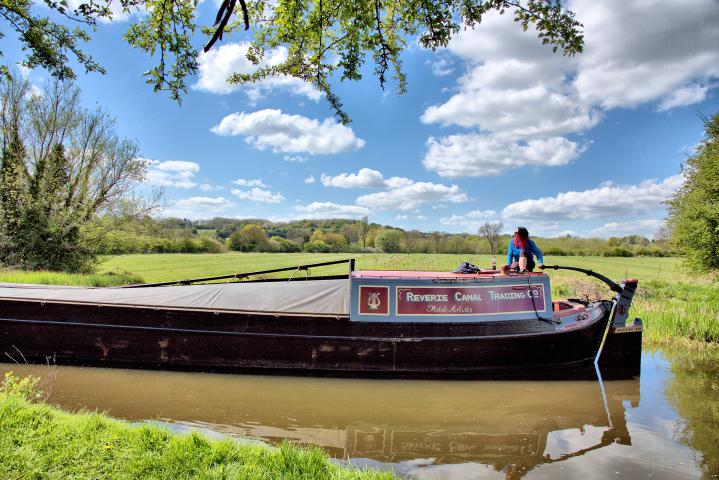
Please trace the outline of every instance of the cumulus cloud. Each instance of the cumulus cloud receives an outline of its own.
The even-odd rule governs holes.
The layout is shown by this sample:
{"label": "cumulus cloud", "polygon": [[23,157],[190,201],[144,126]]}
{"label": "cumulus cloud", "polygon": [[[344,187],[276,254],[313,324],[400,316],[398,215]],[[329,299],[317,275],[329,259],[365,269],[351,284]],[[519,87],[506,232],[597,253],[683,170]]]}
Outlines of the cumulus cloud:
{"label": "cumulus cloud", "polygon": [[171,216],[194,219],[199,218],[207,218],[208,215],[219,213],[235,205],[231,201],[223,197],[215,197],[195,196],[178,200],[175,204],[170,207],[163,209],[162,215],[167,216]]}
{"label": "cumulus cloud", "polygon": [[305,178],[304,183],[309,184],[315,183],[316,180],[314,176],[312,175],[310,175]]}
{"label": "cumulus cloud", "polygon": [[523,167],[560,166],[567,165],[575,159],[584,151],[584,147],[563,137],[556,137],[519,142],[507,137],[474,133],[467,133],[438,138],[430,137],[427,142],[428,149],[423,160],[425,167],[444,177],[489,176],[501,175],[504,171]]}
{"label": "cumulus cloud", "polygon": [[641,235],[649,238],[653,238],[659,229],[664,225],[664,221],[659,219],[643,219],[639,220],[616,222],[610,222],[591,230],[589,235],[605,237],[612,236]]}
{"label": "cumulus cloud", "polygon": [[[711,89],[719,86],[719,51],[714,46],[719,44],[719,11],[714,0],[689,0],[685,3],[660,0],[639,2],[574,0],[568,5],[584,25],[585,50],[583,54],[569,58],[552,53],[551,48],[538,42],[534,31],[524,32],[517,28],[512,16],[491,13],[483,17],[482,28],[463,30],[452,39],[447,50],[466,62],[466,72],[457,79],[456,91],[446,101],[428,107],[421,117],[422,123],[452,125],[476,130],[471,138],[493,143],[499,142],[519,147],[532,140],[545,141],[588,131],[599,124],[606,110],[652,104],[660,111],[695,104],[707,98]],[[493,174],[498,174],[516,164],[516,147],[506,152],[494,151]],[[477,168],[460,168],[449,176],[480,175]],[[436,143],[428,142],[429,158],[437,153]],[[580,148],[572,151],[563,151],[573,158],[582,153]],[[564,164],[553,159],[548,165]]]}
{"label": "cumulus cloud", "polygon": [[454,66],[451,60],[444,56],[431,61],[426,62],[430,67],[433,74],[434,75],[439,77],[448,75],[454,72]]}
{"label": "cumulus cloud", "polygon": [[343,173],[336,176],[321,175],[321,181],[324,186],[330,186],[340,188],[396,188],[412,184],[412,180],[402,177],[392,177],[386,180],[382,173],[376,170],[366,168],[362,168],[356,173]]}
{"label": "cumulus cloud", "polygon": [[357,138],[351,128],[341,124],[330,118],[320,121],[299,115],[284,114],[280,109],[266,109],[250,113],[233,113],[223,118],[220,123],[210,130],[214,133],[224,136],[243,135],[247,143],[261,150],[270,149],[276,153],[334,154],[357,150],[364,146],[364,140]]}
{"label": "cumulus cloud", "polygon": [[273,193],[269,190],[265,190],[259,187],[255,187],[248,190],[232,189],[231,193],[241,199],[246,200],[263,203],[279,203],[285,199],[281,193]]}
{"label": "cumulus cloud", "polygon": [[336,218],[361,217],[369,214],[370,209],[362,206],[337,204],[332,202],[313,202],[307,205],[300,205],[294,207],[297,212],[301,214],[300,216],[304,218]]}
{"label": "cumulus cloud", "polygon": [[487,221],[495,221],[497,216],[497,212],[493,210],[474,210],[463,214],[454,214],[449,217],[440,218],[440,223],[444,225],[479,225],[484,223]]}
{"label": "cumulus cloud", "polygon": [[603,108],[632,107],[648,102],[661,101],[665,109],[692,104],[704,99],[711,81],[719,76],[719,28],[719,10],[714,0],[659,1],[627,2],[616,0],[597,2],[590,0],[574,0],[570,6],[584,24],[585,52],[576,59],[578,66],[573,83],[582,101],[600,104]]}
{"label": "cumulus cloud", "polygon": [[240,186],[249,187],[258,187],[265,188],[266,186],[262,181],[261,179],[252,179],[250,180],[239,178],[231,182],[233,183]]}
{"label": "cumulus cloud", "polygon": [[256,65],[246,58],[247,52],[250,46],[249,42],[223,44],[207,52],[202,52],[198,57],[198,79],[193,88],[217,94],[228,94],[238,91],[244,92],[251,102],[256,102],[271,91],[280,91],[309,98],[314,101],[318,101],[323,94],[310,84],[294,77],[288,76],[277,76],[268,78],[253,84],[242,85],[229,83],[228,79],[233,73],[250,74],[261,68],[275,66],[287,60],[287,47],[281,46],[268,50],[260,63]]}
{"label": "cumulus cloud", "polygon": [[521,220],[573,220],[642,214],[661,209],[664,201],[680,187],[683,181],[683,175],[675,175],[662,181],[648,180],[636,185],[616,185],[610,182],[601,185],[597,188],[583,191],[572,191],[561,193],[556,196],[525,200],[513,203],[504,208],[502,214],[506,219]]}
{"label": "cumulus cloud", "polygon": [[147,173],[146,182],[153,185],[180,188],[191,188],[196,186],[197,184],[194,180],[195,175],[200,171],[200,167],[196,162],[182,161],[162,161],[143,159],[150,165]]}
{"label": "cumulus cloud", "polygon": [[214,185],[206,183],[203,183],[198,186],[199,189],[206,192],[223,190],[225,188],[223,187],[218,185]]}
{"label": "cumulus cloud", "polygon": [[451,185],[437,184],[429,182],[414,182],[409,184],[403,185],[389,190],[360,196],[356,200],[357,204],[375,209],[388,210],[408,210],[416,208],[420,205],[428,203],[446,202],[455,203],[460,203],[468,201],[469,197],[456,185]]}

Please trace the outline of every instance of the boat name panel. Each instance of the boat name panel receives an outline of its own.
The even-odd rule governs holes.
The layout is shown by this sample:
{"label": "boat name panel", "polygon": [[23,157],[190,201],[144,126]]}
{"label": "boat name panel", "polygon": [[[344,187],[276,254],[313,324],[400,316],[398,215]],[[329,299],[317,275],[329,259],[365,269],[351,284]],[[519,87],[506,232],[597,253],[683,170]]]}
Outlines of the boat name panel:
{"label": "boat name panel", "polygon": [[525,319],[536,314],[551,315],[551,296],[548,277],[538,276],[525,283],[524,279],[510,278],[499,278],[493,281],[462,282],[451,285],[444,283],[439,285],[429,279],[351,278],[351,304],[350,319],[360,321],[419,322],[484,322],[494,320]]}

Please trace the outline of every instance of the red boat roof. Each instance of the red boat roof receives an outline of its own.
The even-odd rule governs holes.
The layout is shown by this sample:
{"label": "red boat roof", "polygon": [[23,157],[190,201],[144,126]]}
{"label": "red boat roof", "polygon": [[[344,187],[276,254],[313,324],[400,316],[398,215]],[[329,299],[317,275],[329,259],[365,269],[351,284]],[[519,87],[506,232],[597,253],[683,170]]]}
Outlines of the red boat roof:
{"label": "red boat roof", "polygon": [[[361,270],[352,272],[351,276],[358,278],[433,278],[444,279],[485,278],[502,277],[506,276],[513,277],[526,277],[526,274],[518,274],[512,273],[508,275],[501,275],[498,270],[482,270],[481,272],[472,274],[466,274],[450,272],[422,271],[388,270]],[[545,273],[533,272],[530,276],[545,276]]]}

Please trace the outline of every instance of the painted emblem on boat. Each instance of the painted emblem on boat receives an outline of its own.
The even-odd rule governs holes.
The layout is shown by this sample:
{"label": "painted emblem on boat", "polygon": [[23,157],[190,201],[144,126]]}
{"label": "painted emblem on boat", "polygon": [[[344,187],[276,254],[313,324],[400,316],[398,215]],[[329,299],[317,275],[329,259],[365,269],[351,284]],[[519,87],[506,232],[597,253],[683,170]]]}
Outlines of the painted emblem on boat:
{"label": "painted emblem on boat", "polygon": [[389,296],[389,287],[385,285],[364,285],[359,287],[358,304],[359,315],[380,315],[384,316],[389,314],[389,305],[390,301]]}
{"label": "painted emblem on boat", "polygon": [[367,304],[370,310],[378,310],[378,309],[381,304],[380,296],[379,292],[368,292]]}

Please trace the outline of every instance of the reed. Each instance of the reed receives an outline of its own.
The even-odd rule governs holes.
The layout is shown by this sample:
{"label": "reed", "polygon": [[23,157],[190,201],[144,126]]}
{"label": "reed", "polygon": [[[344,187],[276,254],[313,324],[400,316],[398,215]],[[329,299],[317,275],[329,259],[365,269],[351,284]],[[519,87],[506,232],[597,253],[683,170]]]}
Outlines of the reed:
{"label": "reed", "polygon": [[108,480],[153,479],[247,479],[388,480],[395,477],[390,473],[342,466],[330,460],[323,450],[284,443],[275,448],[256,442],[243,442],[231,439],[211,440],[197,433],[177,434],[159,426],[148,424],[132,425],[97,412],[68,413],[40,401],[32,402],[33,379],[19,379],[8,375],[0,392],[0,479],[104,479]]}

